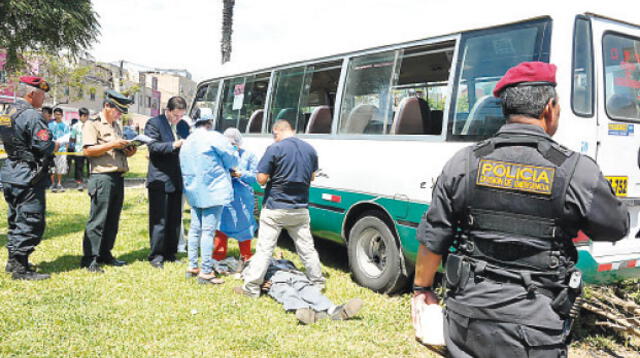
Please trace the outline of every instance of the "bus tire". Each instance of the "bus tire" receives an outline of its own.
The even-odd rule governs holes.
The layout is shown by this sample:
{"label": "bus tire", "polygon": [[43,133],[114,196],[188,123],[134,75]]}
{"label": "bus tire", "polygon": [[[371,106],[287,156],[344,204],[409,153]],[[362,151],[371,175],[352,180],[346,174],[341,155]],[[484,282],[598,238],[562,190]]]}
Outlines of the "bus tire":
{"label": "bus tire", "polygon": [[376,292],[388,294],[394,293],[406,286],[407,278],[403,273],[399,247],[389,226],[385,221],[384,215],[377,211],[367,211],[360,216],[350,231],[347,247],[349,264],[352,275],[355,282]]}

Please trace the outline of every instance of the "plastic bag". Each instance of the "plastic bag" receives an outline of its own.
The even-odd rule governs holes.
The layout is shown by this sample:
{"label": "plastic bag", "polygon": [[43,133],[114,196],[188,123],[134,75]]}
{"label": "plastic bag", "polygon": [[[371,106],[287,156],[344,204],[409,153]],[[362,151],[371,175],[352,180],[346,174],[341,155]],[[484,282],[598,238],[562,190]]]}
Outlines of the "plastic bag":
{"label": "plastic bag", "polygon": [[442,307],[437,304],[426,304],[423,298],[419,296],[413,298],[412,306],[413,314],[413,322],[416,337],[421,343],[426,345],[441,346],[445,346],[444,333],[444,317]]}

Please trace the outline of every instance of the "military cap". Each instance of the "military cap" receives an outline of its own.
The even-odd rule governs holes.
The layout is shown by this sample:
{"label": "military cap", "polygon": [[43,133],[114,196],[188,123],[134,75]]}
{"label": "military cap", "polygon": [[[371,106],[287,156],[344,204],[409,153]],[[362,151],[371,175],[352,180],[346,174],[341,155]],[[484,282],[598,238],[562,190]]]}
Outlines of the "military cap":
{"label": "military cap", "polygon": [[108,90],[105,94],[105,102],[112,104],[116,108],[122,113],[128,113],[128,107],[133,101],[132,99],[114,90]]}
{"label": "military cap", "polygon": [[39,89],[45,92],[48,92],[50,88],[48,84],[42,77],[32,76],[22,76],[18,78],[20,82],[25,84]]}
{"label": "military cap", "polygon": [[556,73],[557,67],[552,64],[541,62],[523,62],[509,69],[502,78],[496,85],[493,91],[494,97],[499,97],[500,94],[505,88],[522,85],[530,86],[541,85],[547,85],[556,86]]}

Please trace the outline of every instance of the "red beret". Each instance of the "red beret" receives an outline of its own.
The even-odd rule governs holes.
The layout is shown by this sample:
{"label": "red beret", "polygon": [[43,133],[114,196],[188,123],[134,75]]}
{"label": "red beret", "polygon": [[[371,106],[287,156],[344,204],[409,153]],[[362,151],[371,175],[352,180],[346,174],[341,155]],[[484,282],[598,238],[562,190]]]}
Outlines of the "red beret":
{"label": "red beret", "polygon": [[45,92],[48,92],[50,88],[48,84],[42,77],[32,76],[21,76],[19,79],[21,83],[23,83],[39,89]]}
{"label": "red beret", "polygon": [[502,78],[496,85],[493,91],[494,97],[499,97],[501,91],[506,88],[512,86],[516,86],[521,84],[526,85],[549,85],[556,86],[556,66],[552,64],[541,62],[523,62],[509,69]]}

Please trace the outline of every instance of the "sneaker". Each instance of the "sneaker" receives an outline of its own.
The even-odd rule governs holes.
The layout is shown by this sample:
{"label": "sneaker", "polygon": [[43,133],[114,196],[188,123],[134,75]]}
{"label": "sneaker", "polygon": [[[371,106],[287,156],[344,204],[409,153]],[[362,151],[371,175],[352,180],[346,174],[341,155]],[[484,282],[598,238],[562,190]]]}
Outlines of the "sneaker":
{"label": "sneaker", "polygon": [[331,318],[334,320],[346,320],[351,318],[355,316],[359,312],[362,307],[364,303],[360,298],[356,298],[351,300],[345,304],[338,306],[334,309],[334,311],[329,313]]}
{"label": "sneaker", "polygon": [[61,192],[65,192],[65,188],[61,185],[63,184],[58,184],[57,187],[58,191]]}
{"label": "sneaker", "polygon": [[84,183],[82,182],[76,182],[77,184],[77,190],[79,191],[83,191],[84,189]]}
{"label": "sneaker", "polygon": [[58,187],[55,185],[53,185],[49,188],[52,190],[50,191],[54,193],[58,192]]}

